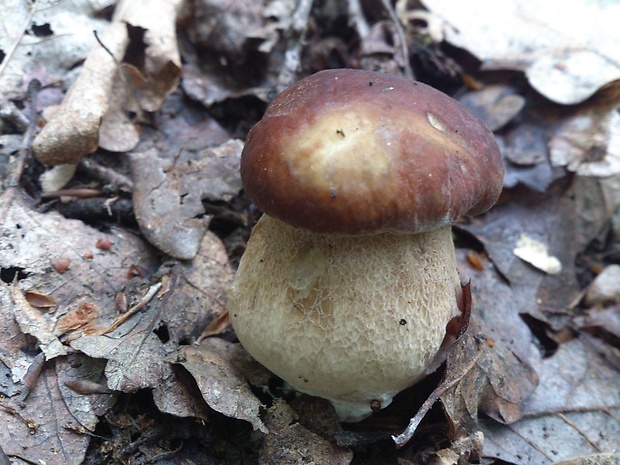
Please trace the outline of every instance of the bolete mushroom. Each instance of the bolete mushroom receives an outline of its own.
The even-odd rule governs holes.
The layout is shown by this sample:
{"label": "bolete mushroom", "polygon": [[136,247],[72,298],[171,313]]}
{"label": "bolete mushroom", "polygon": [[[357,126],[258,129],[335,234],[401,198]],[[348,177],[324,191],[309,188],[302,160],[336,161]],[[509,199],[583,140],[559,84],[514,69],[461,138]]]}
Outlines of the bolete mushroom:
{"label": "bolete mushroom", "polygon": [[444,339],[448,322],[460,313],[457,304],[461,291],[450,226],[462,215],[478,215],[493,206],[502,188],[503,164],[493,135],[476,116],[452,98],[424,84],[393,75],[358,70],[340,69],[321,71],[290,86],[269,105],[262,120],[249,131],[242,157],[241,173],[246,195],[265,213],[256,224],[241,261],[229,296],[229,314],[239,341],[254,358],[298,390],[331,400],[342,420],[356,421],[389,404],[395,394],[424,378]]}

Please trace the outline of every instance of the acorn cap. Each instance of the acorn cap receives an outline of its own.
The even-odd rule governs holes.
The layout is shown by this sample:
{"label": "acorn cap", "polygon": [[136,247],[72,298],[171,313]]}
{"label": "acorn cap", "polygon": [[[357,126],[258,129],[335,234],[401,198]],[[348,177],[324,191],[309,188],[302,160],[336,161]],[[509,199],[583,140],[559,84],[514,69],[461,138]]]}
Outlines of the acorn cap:
{"label": "acorn cap", "polygon": [[416,233],[450,225],[463,215],[476,215],[488,210],[497,200],[503,186],[503,162],[493,135],[479,118],[455,100],[427,85],[397,76],[361,70],[339,69],[318,72],[294,84],[279,95],[268,107],[262,119],[249,132],[242,155],[241,174],[246,194],[264,212],[293,226],[318,233],[355,235],[388,232]]}

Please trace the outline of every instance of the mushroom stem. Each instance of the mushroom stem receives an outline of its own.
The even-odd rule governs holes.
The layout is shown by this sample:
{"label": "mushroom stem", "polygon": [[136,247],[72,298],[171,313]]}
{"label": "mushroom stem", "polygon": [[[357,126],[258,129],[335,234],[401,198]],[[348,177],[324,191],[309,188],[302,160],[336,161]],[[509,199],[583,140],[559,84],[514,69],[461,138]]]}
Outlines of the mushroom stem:
{"label": "mushroom stem", "polygon": [[396,394],[424,377],[444,338],[446,324],[459,313],[457,302],[460,285],[450,227],[416,234],[385,233],[363,236],[321,235],[294,227],[264,214],[254,229],[239,267],[229,298],[229,314],[240,342],[258,361],[300,391],[330,399],[342,421],[358,421],[375,409],[387,406]]}

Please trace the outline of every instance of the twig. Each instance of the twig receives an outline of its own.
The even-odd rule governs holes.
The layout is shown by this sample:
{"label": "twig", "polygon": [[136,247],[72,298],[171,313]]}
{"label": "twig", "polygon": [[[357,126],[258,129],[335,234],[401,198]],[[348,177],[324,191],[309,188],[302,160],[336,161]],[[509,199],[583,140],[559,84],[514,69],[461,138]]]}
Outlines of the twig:
{"label": "twig", "polygon": [[389,0],[381,0],[382,5],[388,14],[392,23],[398,38],[400,53],[402,56],[402,66],[406,77],[410,79],[415,79],[415,76],[411,67],[409,57],[409,52],[404,32],[399,19],[394,10]]}
{"label": "twig", "polygon": [[469,372],[482,356],[483,352],[481,350],[472,361],[467,365],[455,376],[443,380],[431,394],[421,407],[413,418],[411,418],[410,422],[406,429],[399,435],[392,437],[398,448],[404,446],[413,436],[420,423],[426,414],[438,399],[442,395],[464,377]]}
{"label": "twig", "polygon": [[84,159],[80,164],[80,168],[86,172],[87,174],[104,182],[115,186],[121,190],[127,192],[132,192],[133,188],[133,181],[128,177],[110,168],[99,164],[91,159]]}
{"label": "twig", "polygon": [[18,187],[20,179],[24,169],[30,150],[32,140],[37,126],[36,107],[36,103],[37,95],[41,85],[38,80],[34,79],[29,82],[28,89],[29,113],[28,115],[29,123],[22,139],[14,169],[9,180],[7,190],[3,196],[4,198],[0,210],[0,218],[4,218],[8,209],[12,202]]}
{"label": "twig", "polygon": [[140,301],[136,305],[131,308],[125,313],[119,317],[106,329],[99,334],[103,335],[108,334],[118,328],[122,324],[139,311],[147,305],[157,293],[162,286],[161,282],[150,287],[148,291]]}

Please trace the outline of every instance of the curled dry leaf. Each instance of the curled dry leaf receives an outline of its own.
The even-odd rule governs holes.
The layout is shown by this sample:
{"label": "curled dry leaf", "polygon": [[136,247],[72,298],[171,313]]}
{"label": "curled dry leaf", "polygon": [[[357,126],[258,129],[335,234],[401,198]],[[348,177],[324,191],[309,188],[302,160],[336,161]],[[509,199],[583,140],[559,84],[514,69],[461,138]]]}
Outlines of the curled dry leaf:
{"label": "curled dry leaf", "polygon": [[[79,162],[84,156],[93,152],[101,145],[111,150],[129,150],[138,142],[138,131],[123,114],[121,108],[138,112],[142,110],[155,111],[160,107],[164,99],[178,84],[180,76],[180,57],[176,47],[175,24],[180,0],[152,0],[148,2],[121,1],[116,9],[113,20],[97,45],[91,50],[79,76],[72,86],[62,104],[33,142],[33,153],[42,164],[56,165]],[[143,28],[145,32],[142,47],[143,57],[132,57],[136,62],[144,61],[144,69],[138,70],[142,80],[138,86],[119,71],[119,64],[134,37],[129,34],[129,27]],[[129,109],[127,103],[138,102]],[[112,116],[106,116],[110,110]]]}
{"label": "curled dry leaf", "polygon": [[44,352],[46,359],[49,360],[59,356],[67,354],[67,349],[53,333],[53,321],[47,316],[31,306],[26,299],[15,283],[11,289],[11,293],[15,319],[18,323],[22,332],[33,336],[38,340],[40,349]]}
{"label": "curled dry leaf", "polygon": [[128,43],[126,28],[124,24],[118,22],[112,23],[101,38],[107,49],[98,44],[94,46],[85,62],[80,75],[68,92],[61,106],[34,140],[32,147],[33,152],[41,163],[50,165],[71,164],[78,163],[84,156],[93,152],[97,149],[99,141],[99,129],[101,121],[108,109],[108,101],[117,66]]}
{"label": "curled dry leaf", "polygon": [[25,297],[26,301],[33,307],[41,309],[49,309],[55,307],[57,304],[56,300],[51,296],[34,291],[25,291]]}
{"label": "curled dry leaf", "polygon": [[247,421],[252,424],[254,429],[267,434],[268,430],[259,416],[260,410],[263,406],[259,400],[252,392],[248,384],[234,363],[233,358],[232,344],[220,339],[213,338],[205,340],[201,346],[193,347],[181,347],[172,361],[185,367],[192,375],[196,381],[204,399],[211,408],[227,416]]}

